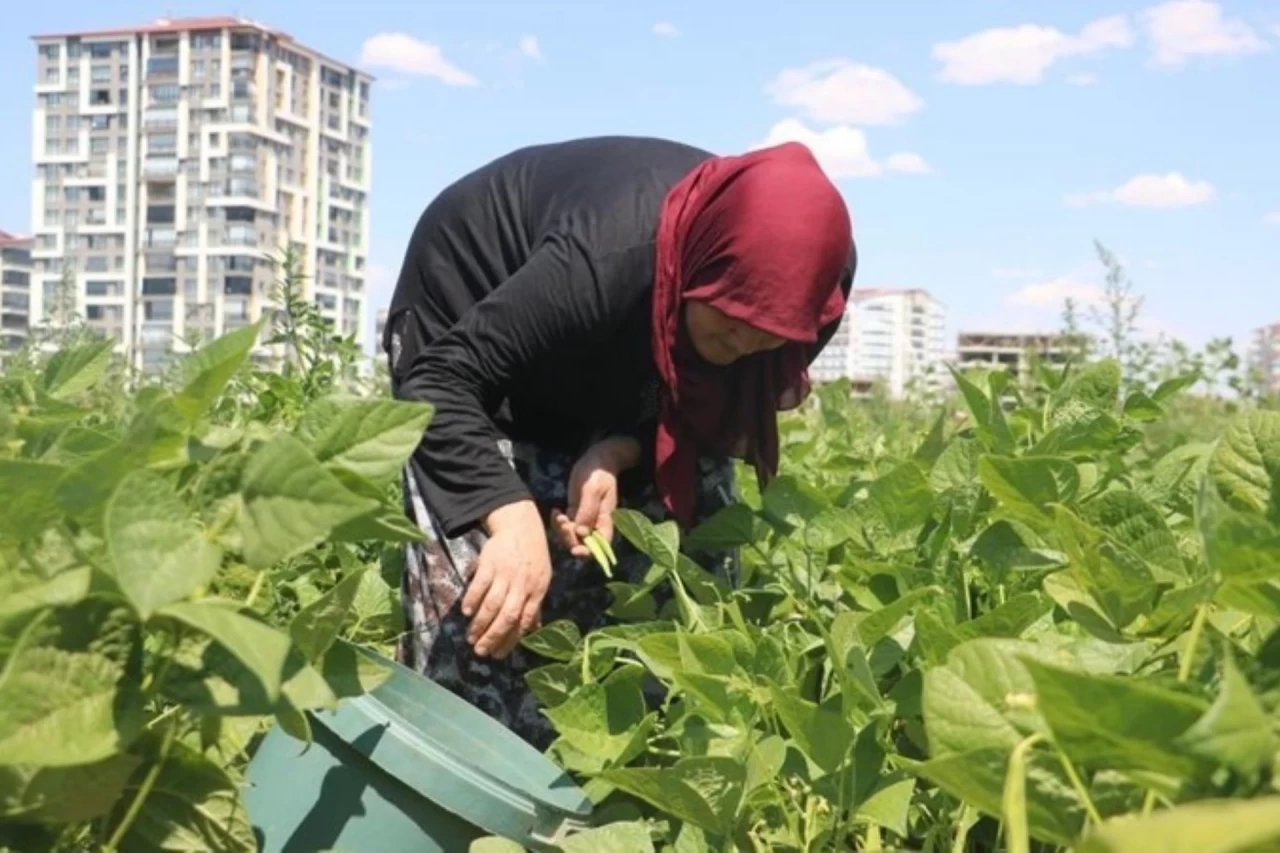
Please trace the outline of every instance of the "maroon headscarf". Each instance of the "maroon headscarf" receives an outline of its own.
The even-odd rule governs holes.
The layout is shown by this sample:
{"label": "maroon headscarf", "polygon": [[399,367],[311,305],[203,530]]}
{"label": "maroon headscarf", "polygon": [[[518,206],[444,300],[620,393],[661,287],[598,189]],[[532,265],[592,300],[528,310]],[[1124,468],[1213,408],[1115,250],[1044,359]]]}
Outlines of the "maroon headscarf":
{"label": "maroon headscarf", "polygon": [[[840,284],[852,253],[852,227],[846,204],[807,148],[793,142],[739,156],[710,158],[674,186],[664,200],[658,225],[652,335],[654,357],[663,386],[656,445],[657,487],[667,507],[682,524],[690,524],[699,452],[739,457],[752,463],[763,487],[778,468],[777,412],[797,406],[810,391],[806,369],[821,330],[841,317],[846,303]],[[724,368],[708,364],[695,353],[681,318],[685,300],[700,300],[736,319],[787,341],[781,348],[749,355]]]}

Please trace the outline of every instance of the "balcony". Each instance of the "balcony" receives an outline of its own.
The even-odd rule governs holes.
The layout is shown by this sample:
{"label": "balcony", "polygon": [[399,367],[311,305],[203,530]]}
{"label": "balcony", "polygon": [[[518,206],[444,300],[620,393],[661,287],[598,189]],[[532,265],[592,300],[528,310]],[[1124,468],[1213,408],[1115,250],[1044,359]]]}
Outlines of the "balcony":
{"label": "balcony", "polygon": [[179,57],[175,55],[165,55],[161,56],[153,56],[147,60],[146,75],[147,80],[158,79],[177,78],[179,71]]}
{"label": "balcony", "polygon": [[179,160],[175,157],[160,158],[156,157],[147,157],[143,163],[143,175],[148,178],[167,177],[175,177],[179,169]]}

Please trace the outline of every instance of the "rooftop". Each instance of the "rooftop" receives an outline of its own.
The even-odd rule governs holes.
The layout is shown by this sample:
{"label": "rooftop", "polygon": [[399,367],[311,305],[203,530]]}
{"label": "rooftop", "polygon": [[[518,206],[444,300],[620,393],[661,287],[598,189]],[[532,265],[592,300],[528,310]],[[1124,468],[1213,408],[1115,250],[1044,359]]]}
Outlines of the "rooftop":
{"label": "rooftop", "polygon": [[287,33],[250,19],[230,16],[217,17],[159,18],[150,23],[132,27],[87,31],[36,34],[31,38],[36,41],[76,38],[89,40],[143,35],[229,29],[255,30],[320,58],[329,63],[350,69],[363,76],[372,79],[371,75],[345,62],[330,57],[300,43]]}
{"label": "rooftop", "polygon": [[31,238],[13,234],[0,229],[0,247],[23,245],[31,242]]}

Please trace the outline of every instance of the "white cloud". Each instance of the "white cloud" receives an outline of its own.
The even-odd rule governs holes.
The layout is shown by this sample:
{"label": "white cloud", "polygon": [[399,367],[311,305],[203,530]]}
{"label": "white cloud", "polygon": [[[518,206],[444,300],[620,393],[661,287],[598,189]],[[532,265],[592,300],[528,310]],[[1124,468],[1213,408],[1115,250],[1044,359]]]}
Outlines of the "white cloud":
{"label": "white cloud", "polygon": [[927,174],[932,170],[927,162],[918,154],[910,152],[901,152],[890,155],[885,162],[885,167],[891,171],[907,174]]}
{"label": "white cloud", "polygon": [[1275,212],[1270,212],[1264,215],[1263,222],[1267,224],[1280,226],[1280,211],[1273,211]]}
{"label": "white cloud", "polygon": [[1073,206],[1082,206],[1099,203],[1117,203],[1131,206],[1151,208],[1171,208],[1197,205],[1211,201],[1216,195],[1213,185],[1205,181],[1192,181],[1177,171],[1164,174],[1148,174],[1136,176],[1124,184],[1111,190],[1097,191],[1069,195],[1066,202]]}
{"label": "white cloud", "polygon": [[1082,306],[1103,304],[1105,293],[1101,287],[1070,275],[1065,275],[1049,281],[1027,285],[1008,295],[1005,300],[1009,305],[1042,309],[1060,309],[1068,298]]}
{"label": "white cloud", "polygon": [[533,60],[539,62],[543,61],[543,57],[537,37],[527,34],[522,36],[519,42],[519,51],[525,57]]}
{"label": "white cloud", "polygon": [[904,152],[892,155],[883,163],[876,161],[871,155],[864,130],[844,125],[836,126],[820,131],[812,129],[798,119],[788,118],[774,125],[765,139],[750,147],[754,149],[774,146],[789,141],[800,142],[810,149],[823,168],[833,180],[872,177],[891,171],[920,174],[929,171],[929,166],[920,155]]}
{"label": "white cloud", "polygon": [[923,107],[923,101],[890,73],[881,69],[838,59],[813,63],[805,67],[785,70],[766,86],[766,92],[776,103],[798,109],[809,119],[827,124],[865,126],[897,124]]}
{"label": "white cloud", "polygon": [[653,25],[653,33],[658,36],[668,38],[676,37],[679,33],[678,29],[671,21],[659,21]]}
{"label": "white cloud", "polygon": [[937,75],[941,81],[961,85],[982,85],[1002,82],[1023,85],[1032,85],[1041,82],[1046,71],[1057,62],[1068,57],[1092,54],[1110,48],[1130,47],[1134,40],[1127,19],[1118,15],[1098,19],[1085,26],[1078,35],[1070,35],[1052,27],[1028,24],[1014,27],[986,29],[960,40],[934,44],[933,55],[943,66]]}
{"label": "white cloud", "polygon": [[360,61],[363,66],[386,68],[408,75],[431,77],[451,86],[474,86],[479,83],[476,78],[445,59],[439,46],[421,41],[403,33],[381,33],[368,38],[362,46]]}
{"label": "white cloud", "polygon": [[1268,46],[1249,25],[1238,19],[1226,19],[1219,4],[1205,0],[1171,0],[1142,12],[1141,16],[1154,50],[1154,61],[1161,65],[1180,65],[1193,56],[1248,54],[1267,50]]}
{"label": "white cloud", "polygon": [[1077,86],[1089,86],[1096,85],[1099,81],[1098,75],[1093,73],[1079,73],[1066,76],[1066,83]]}

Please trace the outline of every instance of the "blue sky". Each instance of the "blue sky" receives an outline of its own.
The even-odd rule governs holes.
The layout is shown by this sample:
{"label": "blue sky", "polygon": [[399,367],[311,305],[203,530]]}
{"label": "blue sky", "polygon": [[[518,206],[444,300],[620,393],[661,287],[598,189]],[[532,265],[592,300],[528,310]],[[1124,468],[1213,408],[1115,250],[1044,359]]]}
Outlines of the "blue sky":
{"label": "blue sky", "polygon": [[1280,6],[1269,0],[1176,0],[1172,2],[963,0],[760,2],[434,2],[351,2],[262,0],[236,8],[200,2],[11,3],[0,42],[13,85],[0,87],[0,121],[11,130],[0,137],[0,229],[29,230],[30,128],[35,52],[27,37],[38,32],[134,25],[162,16],[240,14],[284,30],[305,44],[374,72],[372,238],[375,301],[385,301],[414,221],[434,194],[465,171],[520,145],[584,135],[626,133],[666,136],[728,154],[783,137],[807,139],[838,180],[852,209],[861,257],[859,287],[925,287],[948,305],[950,328],[1056,328],[1063,295],[1094,299],[1101,279],[1091,243],[1096,236],[1125,259],[1147,302],[1145,327],[1195,342],[1230,334],[1240,342],[1252,327],[1280,320],[1280,101]]}

